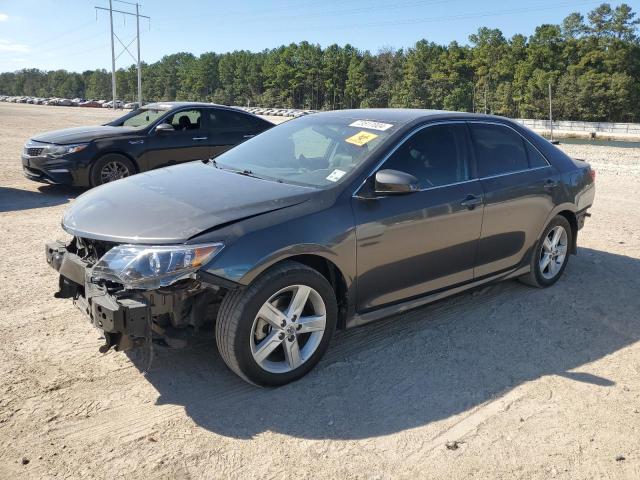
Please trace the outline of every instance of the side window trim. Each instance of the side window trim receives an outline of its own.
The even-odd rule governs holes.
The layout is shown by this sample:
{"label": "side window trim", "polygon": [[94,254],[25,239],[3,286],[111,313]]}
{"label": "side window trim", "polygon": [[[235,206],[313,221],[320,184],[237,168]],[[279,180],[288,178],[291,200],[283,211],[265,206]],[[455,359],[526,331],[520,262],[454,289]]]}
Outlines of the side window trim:
{"label": "side window trim", "polygon": [[[463,125],[467,124],[466,120],[442,120],[420,125],[419,125],[405,135],[383,159],[371,170],[363,182],[355,190],[353,195],[357,195],[357,192],[360,191],[367,181],[379,171],[389,158],[391,158],[400,147],[415,135],[425,129],[436,126],[456,124]],[[465,139],[467,148],[470,153],[469,163],[470,171],[470,178],[466,180],[451,183],[445,185],[431,186],[419,189],[417,192],[421,192],[449,187],[456,185],[460,185],[473,182],[478,180],[474,172],[475,154],[472,149],[473,146],[470,142],[470,138],[468,130]]]}
{"label": "side window trim", "polygon": [[[473,150],[473,156],[476,161],[478,179],[489,179],[532,171],[543,169],[550,167],[551,165],[545,155],[531,142],[519,132],[508,124],[483,120],[468,120],[467,123],[470,127],[471,124],[479,124],[499,126],[509,129],[519,136],[523,142],[526,142],[539,153],[546,163],[546,166],[535,167],[531,167],[531,164],[528,152],[525,145],[525,152],[527,159],[528,168],[504,173],[484,176],[480,176],[479,171],[479,165],[477,165],[477,158],[475,150],[475,145],[471,137],[471,145]],[[471,132],[468,133],[471,136]]]}

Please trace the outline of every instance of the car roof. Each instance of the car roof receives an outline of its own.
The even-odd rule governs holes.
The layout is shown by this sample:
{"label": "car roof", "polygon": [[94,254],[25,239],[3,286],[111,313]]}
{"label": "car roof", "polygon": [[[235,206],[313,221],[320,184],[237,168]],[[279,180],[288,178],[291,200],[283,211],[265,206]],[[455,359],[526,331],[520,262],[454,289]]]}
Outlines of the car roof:
{"label": "car roof", "polygon": [[257,118],[269,124],[273,125],[273,123],[263,118],[261,118],[254,114],[235,107],[217,104],[213,103],[201,102],[171,101],[167,102],[155,102],[146,104],[139,108],[150,108],[169,111],[186,107],[214,107],[242,113],[245,115]]}
{"label": "car roof", "polygon": [[223,108],[231,110],[240,110],[233,107],[211,103],[203,102],[172,101],[165,102],[157,102],[145,104],[142,108],[153,108],[169,110],[177,108],[188,107],[216,107]]}
{"label": "car roof", "polygon": [[444,119],[466,119],[499,120],[504,121],[509,119],[498,116],[465,112],[449,111],[426,109],[390,108],[374,108],[370,109],[357,109],[337,110],[325,112],[320,112],[313,115],[322,115],[331,116],[353,120],[369,120],[381,122],[398,123],[407,123],[419,120]]}

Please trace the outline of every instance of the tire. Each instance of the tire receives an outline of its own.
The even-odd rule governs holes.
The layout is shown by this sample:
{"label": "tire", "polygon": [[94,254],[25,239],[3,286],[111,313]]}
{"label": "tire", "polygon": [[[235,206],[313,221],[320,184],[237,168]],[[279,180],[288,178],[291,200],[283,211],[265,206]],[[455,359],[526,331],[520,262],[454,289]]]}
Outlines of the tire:
{"label": "tire", "polygon": [[[216,323],[216,341],[220,354],[228,367],[247,382],[260,386],[280,386],[301,378],[317,364],[326,351],[336,327],[338,310],[335,294],[327,279],[317,271],[300,263],[287,261],[265,272],[247,288],[230,291],[222,301]],[[295,308],[295,297],[306,299],[302,307]],[[324,312],[324,326],[321,320]]]}
{"label": "tire", "polygon": [[[518,279],[524,283],[539,288],[546,288],[556,283],[563,273],[569,260],[570,250],[573,240],[573,233],[569,222],[562,216],[555,216],[545,229],[535,246],[531,261],[531,271],[526,275]],[[554,233],[559,232],[560,236],[557,245],[553,245]],[[543,268],[546,262],[542,261],[546,255],[548,259],[547,265]],[[548,239],[547,243],[544,242]]]}
{"label": "tire", "polygon": [[[136,169],[132,161],[120,154],[106,154],[98,159],[93,166],[91,170],[91,186],[93,187],[101,185],[115,180],[133,175],[136,173]],[[106,175],[110,172],[104,171],[109,168],[113,174],[111,180],[107,179]]]}

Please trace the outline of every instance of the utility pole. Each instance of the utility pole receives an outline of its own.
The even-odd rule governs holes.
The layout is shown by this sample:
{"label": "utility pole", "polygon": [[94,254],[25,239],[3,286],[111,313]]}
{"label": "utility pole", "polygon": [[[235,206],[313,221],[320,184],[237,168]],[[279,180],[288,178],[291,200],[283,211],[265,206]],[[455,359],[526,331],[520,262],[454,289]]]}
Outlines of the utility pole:
{"label": "utility pole", "polygon": [[141,107],[142,105],[142,88],[141,71],[140,48],[140,32],[139,17],[140,19],[139,10],[139,5],[140,4],[136,3],[136,27],[137,49],[137,78],[138,100],[138,106]]}
{"label": "utility pole", "polygon": [[110,39],[111,41],[112,67],[112,105],[115,110],[116,107],[116,80],[115,55],[114,38],[113,21],[113,17],[112,0],[109,0],[110,29],[111,35]]}
{"label": "utility pole", "polygon": [[487,99],[488,87],[487,83],[485,83],[484,96],[484,114],[486,114],[488,113],[487,104]]}
{"label": "utility pole", "polygon": [[[112,83],[113,107],[116,108],[116,69],[115,64],[118,57],[126,51],[136,63],[137,67],[137,76],[138,102],[141,107],[142,103],[142,91],[141,68],[140,45],[140,30],[139,21],[141,17],[150,20],[150,17],[140,14],[139,9],[140,5],[137,3],[133,3],[122,0],[109,0],[109,9],[96,6],[95,9],[100,10],[109,11],[110,18],[111,40],[112,64]],[[113,12],[136,17],[136,37],[126,45],[114,32],[113,27]],[[112,6],[113,1],[134,6],[135,5],[136,9],[136,13],[118,10],[114,10]],[[114,38],[122,45],[123,49],[116,57],[115,49]],[[129,49],[135,39],[137,42],[137,57],[134,56]]]}
{"label": "utility pole", "polygon": [[549,103],[549,111],[550,127],[550,131],[551,143],[555,142],[554,141],[553,130],[553,120],[552,99],[552,88],[551,83],[550,81],[548,85]]}

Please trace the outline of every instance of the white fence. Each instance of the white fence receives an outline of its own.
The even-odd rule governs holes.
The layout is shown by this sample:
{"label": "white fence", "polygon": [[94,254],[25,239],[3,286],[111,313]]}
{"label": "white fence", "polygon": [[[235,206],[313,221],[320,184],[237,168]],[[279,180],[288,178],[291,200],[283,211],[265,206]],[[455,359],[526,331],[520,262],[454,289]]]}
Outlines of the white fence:
{"label": "white fence", "polygon": [[[591,122],[573,121],[553,121],[553,128],[555,131],[570,132],[592,133],[593,132],[598,133],[620,135],[631,135],[640,136],[640,124],[634,123]],[[522,119],[515,119],[520,123],[534,130],[542,130],[549,131],[552,123],[548,120]]]}

